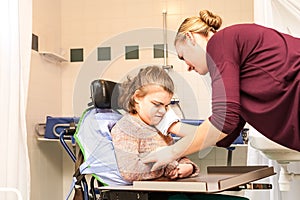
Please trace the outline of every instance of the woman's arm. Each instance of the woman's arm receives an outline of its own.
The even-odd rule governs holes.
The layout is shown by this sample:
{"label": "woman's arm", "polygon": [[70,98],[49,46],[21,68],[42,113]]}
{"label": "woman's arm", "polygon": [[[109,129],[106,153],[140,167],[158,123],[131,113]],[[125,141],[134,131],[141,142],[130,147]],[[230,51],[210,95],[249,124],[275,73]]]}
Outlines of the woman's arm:
{"label": "woman's arm", "polygon": [[181,135],[185,136],[173,145],[173,149],[174,153],[180,157],[182,157],[193,153],[206,148],[207,147],[211,146],[215,146],[217,142],[221,140],[227,136],[227,134],[223,133],[213,126],[207,118],[201,125],[195,127],[191,125],[180,123],[176,123],[171,126],[169,130],[170,132],[175,134],[177,135]]}
{"label": "woman's arm", "polygon": [[179,137],[184,137],[189,134],[194,134],[196,131],[198,127],[198,126],[185,123],[179,122],[175,122],[177,123],[174,123],[169,127],[168,132],[174,134]]}
{"label": "woman's arm", "polygon": [[200,125],[195,128],[194,132],[190,132],[189,134],[183,134],[188,132],[187,131],[182,123],[175,123],[170,127],[169,131],[177,135],[183,135],[185,136],[175,143],[175,144],[162,149],[160,151],[152,152],[144,158],[143,157],[143,162],[146,163],[155,162],[151,170],[155,170],[161,166],[165,165],[165,164],[170,162],[179,158],[190,154],[206,148],[207,147],[216,145],[216,143],[226,137],[227,135],[223,133],[217,129],[212,125],[208,119]]}

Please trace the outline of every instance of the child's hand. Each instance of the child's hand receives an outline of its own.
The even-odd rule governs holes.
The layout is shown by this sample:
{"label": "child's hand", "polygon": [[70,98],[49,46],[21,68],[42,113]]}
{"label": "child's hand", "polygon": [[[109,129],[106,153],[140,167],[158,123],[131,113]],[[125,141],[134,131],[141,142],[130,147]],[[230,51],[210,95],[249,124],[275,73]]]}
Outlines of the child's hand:
{"label": "child's hand", "polygon": [[178,168],[175,168],[175,169],[171,171],[168,175],[168,176],[171,180],[179,178],[178,177]]}
{"label": "child's hand", "polygon": [[186,177],[190,176],[193,172],[194,169],[192,164],[178,164],[178,166],[173,170],[169,172],[167,176],[171,179],[183,178]]}
{"label": "child's hand", "polygon": [[178,178],[182,178],[190,176],[193,172],[194,169],[192,164],[179,164],[177,167],[178,171],[177,169],[177,176]]}

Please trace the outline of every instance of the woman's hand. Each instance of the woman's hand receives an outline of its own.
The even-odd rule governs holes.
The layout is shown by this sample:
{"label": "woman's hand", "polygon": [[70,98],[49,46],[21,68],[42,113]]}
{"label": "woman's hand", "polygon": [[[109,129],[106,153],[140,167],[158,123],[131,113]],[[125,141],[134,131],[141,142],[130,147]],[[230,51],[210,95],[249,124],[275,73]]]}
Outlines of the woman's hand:
{"label": "woman's hand", "polygon": [[154,163],[154,165],[152,167],[151,171],[154,171],[162,167],[167,165],[175,160],[179,157],[178,155],[174,153],[173,149],[173,145],[171,145],[169,146],[161,147],[156,150],[151,152],[143,158],[142,157],[142,162],[145,163]]}

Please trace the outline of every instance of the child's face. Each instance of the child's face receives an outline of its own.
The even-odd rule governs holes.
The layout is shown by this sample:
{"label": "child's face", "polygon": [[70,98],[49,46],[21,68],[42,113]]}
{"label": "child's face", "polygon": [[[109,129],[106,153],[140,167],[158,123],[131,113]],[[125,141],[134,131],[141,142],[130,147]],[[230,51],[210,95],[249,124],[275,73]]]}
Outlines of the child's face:
{"label": "child's face", "polygon": [[169,104],[173,95],[166,91],[160,86],[156,85],[149,85],[147,89],[148,90],[147,94],[143,97],[138,97],[138,92],[135,98],[136,103],[137,101],[136,108],[138,117],[146,123],[146,124],[151,125],[155,125],[159,123],[166,112],[167,107]]}

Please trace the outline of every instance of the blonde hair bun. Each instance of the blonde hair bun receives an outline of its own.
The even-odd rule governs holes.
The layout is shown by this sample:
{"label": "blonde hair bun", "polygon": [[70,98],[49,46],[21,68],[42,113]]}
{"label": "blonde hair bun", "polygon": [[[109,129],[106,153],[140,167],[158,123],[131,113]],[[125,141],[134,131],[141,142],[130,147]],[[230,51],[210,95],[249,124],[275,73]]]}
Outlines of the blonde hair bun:
{"label": "blonde hair bun", "polygon": [[222,20],[220,16],[216,15],[213,13],[207,10],[201,10],[199,13],[200,19],[209,26],[213,28],[215,31],[219,29],[220,28],[222,24]]}

